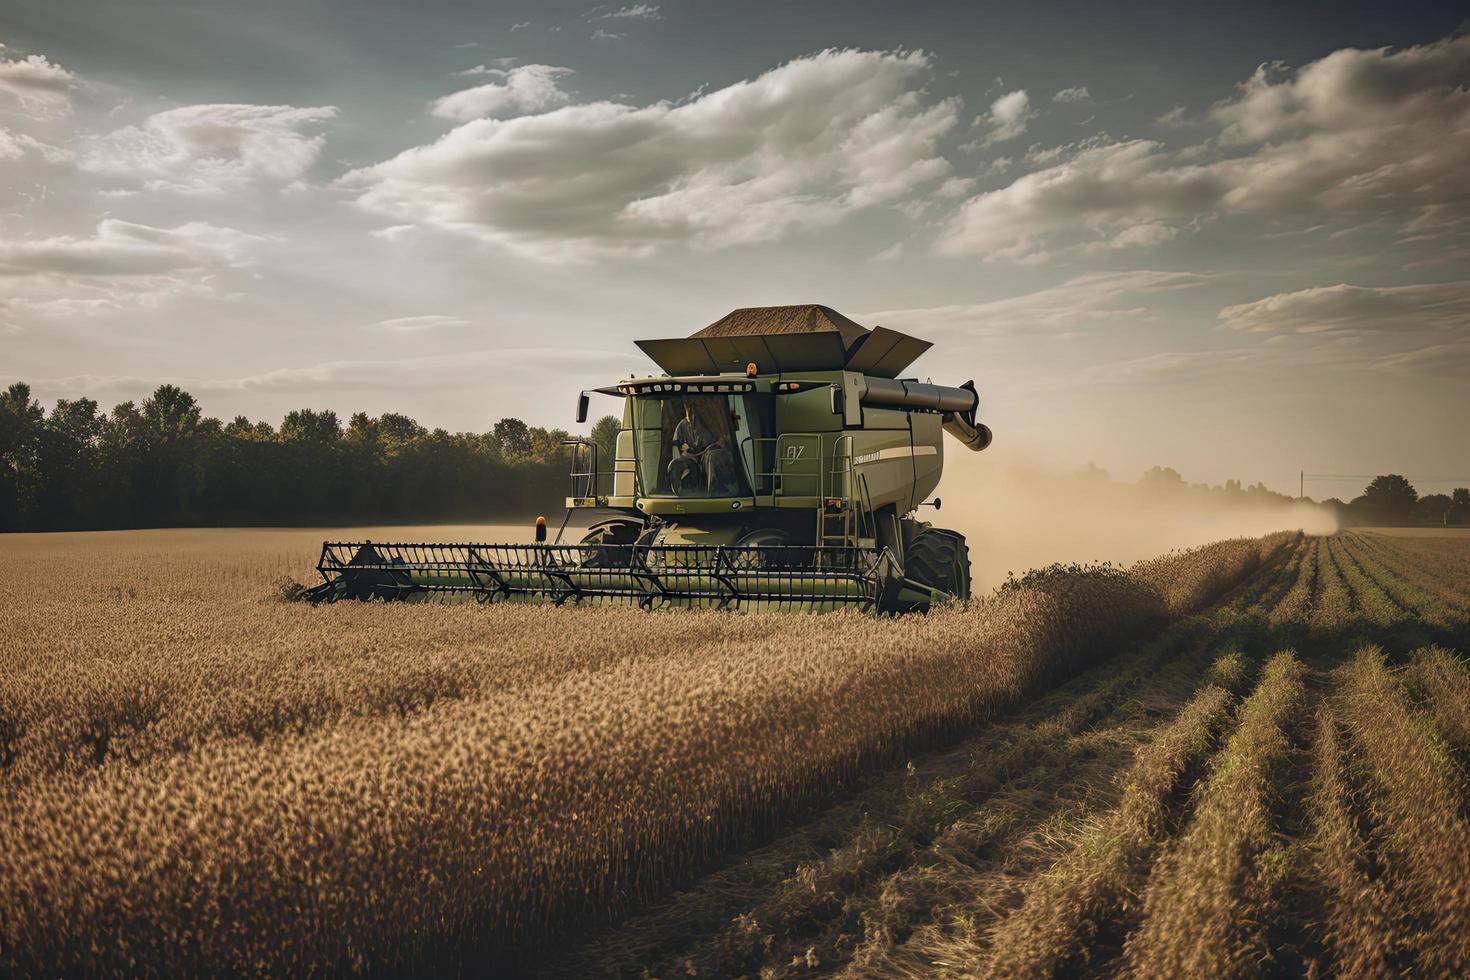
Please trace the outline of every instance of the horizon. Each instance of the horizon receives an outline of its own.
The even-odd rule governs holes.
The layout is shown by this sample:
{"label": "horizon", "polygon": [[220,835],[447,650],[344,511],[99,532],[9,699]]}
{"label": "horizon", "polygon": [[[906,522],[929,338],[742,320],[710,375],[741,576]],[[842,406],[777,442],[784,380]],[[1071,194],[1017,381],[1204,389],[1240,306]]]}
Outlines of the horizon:
{"label": "horizon", "polygon": [[1233,479],[1296,496],[1299,474],[1401,473],[1423,493],[1449,492],[1470,453],[1464,386],[1470,374],[1470,213],[1462,182],[1470,147],[1470,39],[1458,6],[1246,5],[1231,18],[1131,4],[1091,11],[1050,4],[899,12],[876,5],[734,7],[680,4],[367,5],[67,4],[20,0],[0,16],[0,317],[1,385],[24,380],[42,401],[89,396],[106,409],[171,382],[192,393],[208,417],[277,421],[292,409],[405,413],[431,428],[483,433],[504,416],[570,431],[576,391],[653,369],[631,342],[690,333],[740,306],[813,302],[935,342],[912,372],[948,385],[975,378],[996,441],[984,464],[1072,471],[1091,463],[1126,481],[1157,465],[1209,486]]}

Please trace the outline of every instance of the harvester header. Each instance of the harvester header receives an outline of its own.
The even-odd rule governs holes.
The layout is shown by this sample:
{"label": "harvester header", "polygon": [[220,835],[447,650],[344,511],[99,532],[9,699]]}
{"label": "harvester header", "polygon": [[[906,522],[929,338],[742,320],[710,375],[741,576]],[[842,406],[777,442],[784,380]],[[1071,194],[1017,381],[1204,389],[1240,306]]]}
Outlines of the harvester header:
{"label": "harvester header", "polygon": [[[665,374],[625,378],[594,392],[622,400],[622,423],[610,461],[590,439],[572,439],[572,490],[557,540],[526,545],[326,543],[318,566],[324,583],[307,593],[309,600],[471,598],[477,601],[634,602],[648,609],[667,606],[767,609],[904,611],[970,595],[968,548],[962,535],[919,521],[916,512],[938,485],[943,463],[943,431],[974,452],[989,446],[991,431],[977,420],[980,399],[972,381],[953,388],[898,376],[932,345],[884,326],[867,329],[824,305],[737,309],[688,337],[636,342]],[[593,517],[575,544],[562,542],[568,522],[578,512]],[[577,421],[587,421],[591,392],[578,398]]]}

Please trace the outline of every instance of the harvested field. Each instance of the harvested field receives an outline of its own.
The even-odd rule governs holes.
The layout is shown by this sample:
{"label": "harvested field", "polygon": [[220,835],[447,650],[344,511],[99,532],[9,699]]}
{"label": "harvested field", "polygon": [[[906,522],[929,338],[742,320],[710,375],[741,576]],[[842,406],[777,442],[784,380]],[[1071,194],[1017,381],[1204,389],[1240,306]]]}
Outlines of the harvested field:
{"label": "harvested field", "polygon": [[314,609],[270,598],[280,577],[306,578],[317,534],[200,531],[18,537],[0,542],[0,836],[0,969],[14,973],[392,972],[483,968],[562,975],[1052,975],[1063,973],[1461,973],[1470,970],[1470,817],[1466,803],[1470,729],[1470,539],[1361,532],[1232,540],[1122,568],[1057,566],[1029,573],[970,605],[898,620],[567,608],[339,605]]}

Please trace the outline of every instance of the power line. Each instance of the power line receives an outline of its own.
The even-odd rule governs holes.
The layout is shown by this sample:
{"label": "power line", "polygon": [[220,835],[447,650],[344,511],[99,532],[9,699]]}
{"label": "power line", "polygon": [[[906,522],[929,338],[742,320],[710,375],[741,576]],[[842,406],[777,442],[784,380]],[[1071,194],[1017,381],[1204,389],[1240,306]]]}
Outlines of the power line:
{"label": "power line", "polygon": [[[1366,480],[1370,481],[1383,474],[1368,475],[1308,474],[1302,473],[1302,479],[1327,480]],[[1412,484],[1437,484],[1456,483],[1464,485],[1470,485],[1470,477],[1444,478],[1433,479],[1425,478],[1405,477]]]}

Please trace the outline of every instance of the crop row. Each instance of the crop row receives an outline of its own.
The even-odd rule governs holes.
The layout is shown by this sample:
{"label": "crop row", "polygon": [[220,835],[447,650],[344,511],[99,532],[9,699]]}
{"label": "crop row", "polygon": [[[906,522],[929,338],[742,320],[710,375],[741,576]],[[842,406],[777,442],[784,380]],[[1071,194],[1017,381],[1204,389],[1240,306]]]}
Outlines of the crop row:
{"label": "crop row", "polygon": [[[446,667],[467,674],[457,692],[400,709],[381,684],[366,695],[337,675],[360,672],[365,654],[359,621],[381,632],[374,648],[395,665],[410,664],[393,651],[419,648],[429,621],[414,610],[373,607],[272,610],[256,622],[281,631],[319,614],[318,652],[309,669],[288,668],[287,705],[303,701],[301,678],[315,676],[334,707],[311,720],[244,733],[229,701],[247,687],[270,690],[270,674],[227,680],[207,668],[171,682],[167,666],[189,631],[168,631],[170,643],[138,652],[139,668],[164,689],[155,710],[94,763],[39,764],[0,801],[0,835],[12,843],[0,867],[0,893],[9,897],[0,929],[0,954],[11,969],[142,972],[166,963],[173,969],[293,972],[423,964],[446,940],[485,945],[527,941],[567,915],[614,916],[775,821],[920,739],[983,719],[1051,678],[1113,651],[1112,642],[1209,601],[1291,545],[1296,535],[1221,543],[1123,570],[1060,569],[1030,574],[981,602],[897,621],[851,615],[799,618],[565,610],[464,610],[492,640],[470,638]],[[88,724],[126,704],[137,681],[103,686],[71,703],[53,675],[31,671],[13,685],[21,748],[45,759],[35,735],[57,711],[77,709]],[[567,656],[501,684],[483,679],[516,647]],[[76,755],[65,727],[58,756]],[[273,717],[268,695],[255,716]]]}

